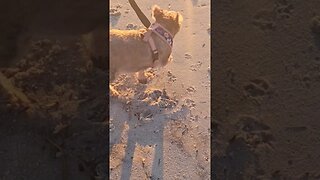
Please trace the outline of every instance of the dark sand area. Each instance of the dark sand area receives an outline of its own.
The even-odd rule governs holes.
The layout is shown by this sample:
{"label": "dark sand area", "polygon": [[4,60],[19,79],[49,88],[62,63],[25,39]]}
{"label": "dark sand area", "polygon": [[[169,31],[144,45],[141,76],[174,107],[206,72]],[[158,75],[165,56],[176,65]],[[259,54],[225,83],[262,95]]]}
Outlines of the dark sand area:
{"label": "dark sand area", "polygon": [[320,90],[320,57],[319,18],[318,20],[320,5],[319,1],[274,0],[248,1],[217,0],[213,3],[212,10],[213,27],[214,33],[212,58],[213,64],[213,103],[213,151],[212,160],[215,179],[320,179],[320,170],[318,165],[320,160],[319,150],[320,146]]}
{"label": "dark sand area", "polygon": [[90,64],[90,57],[86,56],[82,35],[100,27],[107,25],[107,1],[91,1],[87,0],[73,1],[41,1],[37,0],[27,1],[12,0],[14,1],[1,2],[0,7],[0,79],[1,83],[0,92],[0,179],[10,180],[23,179],[102,179],[107,176],[108,126],[106,122],[107,114],[106,92],[107,73]]}

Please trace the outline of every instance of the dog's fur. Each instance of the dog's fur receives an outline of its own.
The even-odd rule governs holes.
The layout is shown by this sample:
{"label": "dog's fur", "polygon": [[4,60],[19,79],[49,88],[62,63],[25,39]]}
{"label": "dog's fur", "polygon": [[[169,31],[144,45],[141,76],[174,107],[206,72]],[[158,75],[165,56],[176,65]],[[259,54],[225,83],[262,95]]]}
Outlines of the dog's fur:
{"label": "dog's fur", "polygon": [[[151,49],[148,43],[143,41],[141,37],[141,32],[145,32],[147,29],[142,29],[138,30],[110,30],[109,54],[110,56],[109,69],[110,81],[111,83],[115,80],[117,75],[121,73],[130,73],[139,72],[138,79],[142,81],[146,81],[143,71],[146,69],[154,66]],[[178,33],[183,19],[180,13],[173,11],[162,10],[159,6],[155,5],[152,9],[152,15],[156,22],[160,24],[170,32],[174,36]],[[153,33],[151,38],[153,38],[159,53],[159,63],[155,65],[159,67],[166,65],[169,61],[169,57],[171,53],[171,48],[161,39],[157,35]]]}
{"label": "dog's fur", "polygon": [[87,70],[91,71],[93,67],[99,68],[100,69],[106,72],[108,71],[108,51],[105,50],[108,49],[107,43],[108,43],[106,36],[107,38],[107,32],[105,31],[105,27],[98,27],[96,28],[90,32],[82,35],[81,40],[83,47],[82,51],[84,58],[88,59],[87,64],[87,66],[89,66]]}

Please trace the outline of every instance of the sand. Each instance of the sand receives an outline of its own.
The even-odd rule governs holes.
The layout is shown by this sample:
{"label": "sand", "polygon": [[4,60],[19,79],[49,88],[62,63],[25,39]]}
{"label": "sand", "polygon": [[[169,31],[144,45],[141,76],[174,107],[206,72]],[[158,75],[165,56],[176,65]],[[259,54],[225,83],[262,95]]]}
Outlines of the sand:
{"label": "sand", "polygon": [[[175,38],[173,48],[173,62],[164,68],[148,71],[149,81],[146,85],[137,83],[132,75],[122,75],[113,86],[120,92],[121,96],[110,98],[110,155],[109,159],[110,165],[110,179],[200,179],[210,179],[210,50],[210,35],[208,31],[210,27],[210,1],[135,1],[151,21],[151,7],[156,4],[163,8],[179,11],[184,18],[182,28]],[[143,26],[126,0],[110,0],[110,28],[119,29],[135,29]]]}
{"label": "sand", "polygon": [[214,31],[212,59],[214,66],[211,70],[214,72],[212,102],[214,127],[213,132],[213,170],[215,179],[310,179],[314,180],[320,178],[320,170],[318,165],[320,144],[319,137],[319,62],[320,52],[318,26],[318,20],[320,4],[318,1],[297,1],[277,0],[273,1],[262,0],[260,1],[214,1],[212,15]]}
{"label": "sand", "polygon": [[94,29],[105,25],[105,18],[108,11],[103,7],[106,3],[100,3],[94,4],[90,1],[77,1],[77,3],[63,1],[47,2],[34,0],[27,3],[12,1],[0,6],[1,10],[1,25],[0,44],[0,138],[0,179],[12,180],[17,179],[75,179],[79,180],[96,179],[103,179],[107,177],[108,141],[106,89],[105,85],[107,73],[93,67],[88,66],[89,58],[83,53],[84,43],[81,36]]}
{"label": "sand", "polygon": [[[209,1],[177,2],[161,1],[158,5],[182,12],[185,21],[182,28],[175,40],[172,63],[165,68],[155,71],[149,71],[150,81],[147,85],[138,84],[129,76],[123,76],[116,87],[123,93],[128,93],[121,98],[110,99],[110,120],[107,116],[106,89],[107,73],[103,67],[105,56],[92,63],[85,52],[89,32],[106,26],[108,10],[104,1],[93,3],[87,0],[46,2],[38,0],[33,0],[26,3],[14,0],[0,5],[1,20],[0,49],[0,113],[0,179],[88,179],[107,179],[107,162],[110,158],[110,179],[128,178],[135,179],[210,179],[210,136],[209,132],[210,118],[210,77],[210,64]],[[140,23],[126,1],[112,1],[110,13],[112,27],[122,29],[139,27]],[[150,7],[159,1],[137,2],[145,13],[151,15]],[[110,122],[110,137],[107,128]],[[109,147],[110,155],[106,154]]]}
{"label": "sand", "polygon": [[[136,1],[150,18],[150,7],[154,4],[180,11],[184,17],[183,27],[175,39],[172,63],[162,70],[149,72],[151,82],[146,85],[137,84],[130,76],[121,76],[117,85],[124,98],[111,98],[111,120],[107,116],[105,89],[106,72],[87,64],[87,57],[82,54],[82,35],[98,27],[105,27],[107,10],[104,1],[79,0],[75,2],[58,0],[50,2],[35,0],[25,2],[14,0],[0,3],[0,79],[1,83],[0,98],[0,179],[12,180],[21,179],[104,179],[108,178],[106,161],[110,160],[110,178],[151,179],[202,179],[306,179],[316,180],[320,178],[319,159],[319,76],[320,45],[319,36],[319,13],[320,5],[318,0],[302,1],[276,0],[246,1],[216,0],[210,8],[209,1],[192,0],[166,1]],[[111,24],[114,29],[139,28],[141,24],[126,1],[111,1]],[[212,114],[210,118],[209,90],[211,85],[213,89]],[[213,145],[209,145],[209,127],[211,117],[213,124],[212,135]],[[213,67],[209,67],[211,37]],[[209,24],[209,12],[211,7],[213,25]],[[213,163],[211,175],[209,161]],[[107,127],[110,122],[110,137]],[[214,36],[208,35],[212,29]],[[210,148],[214,151],[210,158]],[[210,71],[213,78],[210,84]],[[108,148],[112,154],[107,154]]]}

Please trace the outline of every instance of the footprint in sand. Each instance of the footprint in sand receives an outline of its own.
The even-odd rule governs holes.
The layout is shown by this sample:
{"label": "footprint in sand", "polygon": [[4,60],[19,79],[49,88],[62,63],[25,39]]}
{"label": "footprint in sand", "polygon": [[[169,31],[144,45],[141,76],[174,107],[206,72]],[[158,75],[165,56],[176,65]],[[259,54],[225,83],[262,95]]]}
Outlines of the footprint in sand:
{"label": "footprint in sand", "polygon": [[268,130],[270,129],[270,127],[263,123],[258,121],[255,117],[249,116],[240,116],[239,121],[237,123],[238,126],[242,131],[247,132],[256,132]]}
{"label": "footprint in sand", "polygon": [[275,19],[276,17],[273,11],[265,10],[260,10],[254,17],[253,24],[257,27],[263,31],[269,30],[273,30],[275,27]]}
{"label": "footprint in sand", "polygon": [[199,7],[205,7],[209,5],[206,3],[202,3],[196,6]]}
{"label": "footprint in sand", "polygon": [[189,94],[194,93],[196,92],[196,90],[194,86],[193,86],[191,86],[186,89],[187,93],[191,93]]}
{"label": "footprint in sand", "polygon": [[116,17],[121,16],[121,13],[118,8],[111,8],[109,13],[110,15],[111,16]]}
{"label": "footprint in sand", "polygon": [[174,75],[173,75],[171,71],[168,71],[167,74],[167,76],[169,80],[169,82],[175,82],[177,79],[178,78]]}
{"label": "footprint in sand", "polygon": [[282,19],[289,19],[291,16],[294,8],[295,7],[286,0],[276,0],[275,5],[274,4],[275,8],[272,10],[260,10],[254,17],[253,24],[259,28],[264,31],[269,30],[274,30],[275,28],[275,20],[279,18]]}
{"label": "footprint in sand", "polygon": [[196,71],[199,70],[200,66],[201,68],[202,62],[198,61],[197,63],[190,66],[190,70],[192,71]]}
{"label": "footprint in sand", "polygon": [[185,53],[185,59],[192,59],[192,55],[189,53]]}
{"label": "footprint in sand", "polygon": [[253,79],[255,80],[250,80],[252,81],[248,84],[244,86],[244,89],[247,95],[251,97],[255,97],[264,96],[268,91],[270,86],[268,82],[266,80],[260,79]]}
{"label": "footprint in sand", "polygon": [[275,3],[275,9],[277,13],[277,15],[281,18],[286,18],[286,19],[290,18],[294,8],[295,7],[291,4],[290,4],[288,0],[277,0]]}
{"label": "footprint in sand", "polygon": [[188,98],[184,100],[184,104],[185,106],[190,108],[190,109],[195,107],[196,106],[195,101],[194,101],[191,99]]}
{"label": "footprint in sand", "polygon": [[274,137],[271,133],[270,131],[270,127],[268,125],[261,122],[259,120],[252,116],[243,115],[241,116],[240,116],[236,125],[238,127],[240,134],[239,136],[244,139],[247,144],[255,148],[259,145],[267,145],[272,148],[272,142],[274,141]]}

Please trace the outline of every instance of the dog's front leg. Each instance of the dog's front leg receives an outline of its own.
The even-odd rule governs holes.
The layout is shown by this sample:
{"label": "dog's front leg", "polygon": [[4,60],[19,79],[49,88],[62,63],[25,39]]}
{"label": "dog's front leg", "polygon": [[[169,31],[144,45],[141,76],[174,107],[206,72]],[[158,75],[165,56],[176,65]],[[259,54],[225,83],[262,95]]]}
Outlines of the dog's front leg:
{"label": "dog's front leg", "polygon": [[142,71],[140,71],[136,73],[137,79],[139,82],[139,83],[143,84],[147,84],[147,78],[143,69]]}

